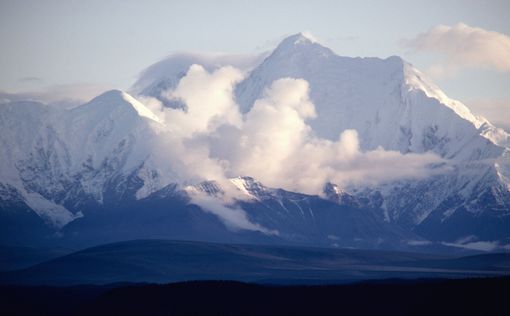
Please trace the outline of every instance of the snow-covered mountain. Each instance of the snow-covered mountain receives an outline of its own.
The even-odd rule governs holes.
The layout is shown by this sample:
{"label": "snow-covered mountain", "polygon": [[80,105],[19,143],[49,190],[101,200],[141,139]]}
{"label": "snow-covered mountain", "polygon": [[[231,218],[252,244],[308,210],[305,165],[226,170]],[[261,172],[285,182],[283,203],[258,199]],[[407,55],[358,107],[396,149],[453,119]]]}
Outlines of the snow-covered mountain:
{"label": "snow-covered mountain", "polygon": [[381,146],[386,149],[417,153],[432,151],[449,160],[453,169],[450,173],[431,177],[423,181],[392,184],[380,188],[370,189],[383,192],[387,219],[420,231],[431,239],[457,238],[472,231],[474,235],[478,235],[473,228],[485,221],[507,224],[495,224],[478,238],[498,239],[507,235],[510,212],[509,194],[510,138],[506,132],[491,125],[486,119],[474,116],[464,104],[449,98],[410,64],[398,57],[382,58],[351,58],[338,56],[328,49],[299,33],[284,40],[266,60],[249,74],[237,87],[237,98],[244,112],[248,111],[253,103],[274,80],[283,77],[303,78],[309,81],[312,100],[316,106],[317,118],[309,123],[316,133],[333,141],[342,130],[353,129],[358,130],[362,149],[369,150]]}
{"label": "snow-covered mountain", "polygon": [[[88,103],[69,110],[60,110],[35,102],[14,102],[0,105],[0,214],[6,223],[18,223],[13,210],[26,215],[32,211],[64,238],[77,238],[83,243],[98,243],[102,236],[109,241],[125,238],[165,236],[223,241],[302,243],[318,245],[361,247],[391,247],[443,245],[482,249],[495,249],[510,244],[510,136],[483,118],[474,116],[461,102],[450,99],[415,68],[397,56],[385,59],[342,57],[300,33],[286,38],[272,53],[255,56],[224,56],[207,58],[199,55],[179,55],[151,66],[131,90],[141,96],[159,99],[165,106],[178,108],[182,105],[168,100],[163,93],[176,87],[190,65],[201,62],[210,71],[225,65],[234,65],[245,70],[245,78],[235,86],[236,100],[242,112],[247,113],[275,80],[288,77],[306,79],[310,88],[310,98],[315,106],[316,116],[308,121],[315,135],[334,142],[344,130],[353,129],[358,132],[361,150],[366,151],[382,148],[406,154],[432,152],[443,158],[442,171],[423,179],[407,179],[372,185],[350,185],[339,189],[337,184],[326,183],[321,197],[267,187],[245,174],[221,184],[214,182],[180,183],[167,166],[170,162],[155,156],[162,139],[172,131],[157,114],[125,92],[113,91],[102,94]],[[218,205],[211,198],[230,190],[236,191],[237,196],[225,205]],[[28,215],[19,220],[34,223],[34,217]],[[37,231],[48,233],[39,222]]]}
{"label": "snow-covered mountain", "polygon": [[52,225],[60,227],[83,215],[80,211],[92,205],[108,203],[108,195],[113,190],[119,195],[130,188],[125,185],[126,177],[142,167],[150,152],[150,140],[155,136],[154,125],[158,125],[158,118],[143,105],[127,94],[120,91],[109,91],[95,98],[88,103],[67,111],[60,111],[37,102],[17,102],[0,105],[0,120],[2,128],[1,145],[1,185],[5,192],[1,199],[8,199],[6,194],[16,192],[22,196],[27,205]]}
{"label": "snow-covered mountain", "polygon": [[[397,150],[403,153],[420,153],[431,151],[448,160],[452,171],[445,174],[434,176],[422,181],[401,181],[374,188],[344,188],[353,193],[362,195],[368,192],[380,192],[384,197],[383,207],[387,221],[395,221],[409,228],[422,231],[429,238],[440,240],[444,238],[453,239],[476,234],[476,227],[486,221],[497,223],[476,239],[500,240],[507,235],[510,212],[509,194],[510,182],[510,136],[503,130],[494,126],[484,118],[473,115],[465,104],[449,98],[412,65],[395,56],[386,59],[372,58],[354,58],[338,56],[334,52],[302,34],[297,34],[284,39],[276,49],[246,76],[236,87],[237,102],[244,113],[248,112],[254,103],[275,80],[287,77],[304,79],[309,83],[311,100],[315,105],[317,117],[309,121],[316,135],[335,141],[341,131],[354,128],[359,134],[360,145],[363,150],[370,150],[382,147],[387,150]],[[158,80],[160,92],[174,87]],[[152,96],[158,97],[158,92],[153,92]]]}

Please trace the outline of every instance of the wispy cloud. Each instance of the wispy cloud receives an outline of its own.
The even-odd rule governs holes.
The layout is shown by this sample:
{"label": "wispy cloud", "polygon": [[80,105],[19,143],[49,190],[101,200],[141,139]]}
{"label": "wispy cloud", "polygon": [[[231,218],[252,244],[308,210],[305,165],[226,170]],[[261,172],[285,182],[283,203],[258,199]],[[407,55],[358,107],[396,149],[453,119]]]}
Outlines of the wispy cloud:
{"label": "wispy cloud", "polygon": [[279,231],[270,229],[253,222],[249,219],[245,211],[234,205],[229,205],[222,200],[208,195],[200,191],[193,190],[195,191],[188,191],[192,200],[192,203],[201,207],[202,209],[215,215],[230,229],[234,230],[243,230],[256,231],[268,235],[279,235]]}
{"label": "wispy cloud", "polygon": [[441,76],[453,75],[459,70],[463,68],[483,68],[506,72],[510,71],[510,37],[505,34],[476,27],[470,26],[464,23],[459,23],[453,26],[439,25],[434,27],[426,32],[422,33],[411,39],[402,41],[404,46],[416,52],[421,52],[436,53],[441,57],[441,61],[429,68],[429,74],[436,77]]}
{"label": "wispy cloud", "polygon": [[[82,104],[102,93],[113,88],[113,86],[102,84],[93,84],[83,83],[81,84],[72,84],[48,86],[36,91],[12,92],[0,91],[0,99],[2,103],[13,101],[29,100],[39,101],[51,105],[67,108]],[[37,80],[35,76],[33,80]]]}
{"label": "wispy cloud", "polygon": [[432,244],[432,242],[427,240],[408,240],[407,243],[408,245],[413,246],[427,246]]}
{"label": "wispy cloud", "polygon": [[442,242],[443,245],[453,247],[466,249],[480,251],[493,251],[497,249],[506,249],[507,245],[501,245],[496,241],[481,241],[475,236],[472,235],[461,238],[454,242]]}
{"label": "wispy cloud", "polygon": [[41,77],[31,76],[27,76],[29,77],[24,77],[20,79],[19,78],[19,82],[37,83],[43,82],[44,81]]}
{"label": "wispy cloud", "polygon": [[226,66],[231,66],[244,72],[253,68],[261,62],[270,52],[250,54],[234,54],[186,52],[172,54],[151,66],[141,72],[138,79],[132,88],[130,92],[134,94],[139,94],[143,92],[142,90],[149,88],[158,88],[152,86],[151,83],[167,80],[172,81],[172,78],[180,78],[184,76],[190,67],[194,64],[199,65],[208,71],[212,72]]}
{"label": "wispy cloud", "polygon": [[498,242],[484,241],[476,241],[478,242],[458,243],[445,243],[447,242],[442,243],[443,245],[452,247],[481,251],[492,251],[498,248]]}

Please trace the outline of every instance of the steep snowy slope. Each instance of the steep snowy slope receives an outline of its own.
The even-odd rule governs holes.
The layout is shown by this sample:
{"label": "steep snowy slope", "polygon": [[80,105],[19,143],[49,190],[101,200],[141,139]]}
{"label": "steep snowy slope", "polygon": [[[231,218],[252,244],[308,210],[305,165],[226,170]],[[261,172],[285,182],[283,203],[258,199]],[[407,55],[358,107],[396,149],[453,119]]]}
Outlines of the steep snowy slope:
{"label": "steep snowy slope", "polygon": [[474,117],[466,107],[459,102],[448,99],[441,91],[426,81],[419,72],[400,58],[394,56],[386,59],[372,58],[352,58],[338,56],[328,49],[308,39],[303,34],[297,34],[284,40],[266,60],[251,73],[237,88],[237,98],[243,112],[248,112],[254,102],[273,81],[282,77],[303,78],[309,82],[311,98],[316,107],[317,117],[309,122],[318,135],[335,141],[344,129],[354,129],[358,131],[362,148],[366,150],[381,146],[388,150],[398,150],[402,152],[423,152],[431,150],[447,158],[470,159],[494,158],[501,155],[502,149],[488,143],[484,138],[480,137],[478,129],[483,123],[479,118]]}
{"label": "steep snowy slope", "polygon": [[82,215],[79,211],[89,204],[101,204],[105,202],[105,194],[118,195],[130,188],[113,185],[117,183],[125,183],[125,178],[140,169],[150,153],[150,139],[154,138],[154,130],[152,126],[159,124],[157,117],[141,104],[122,91],[109,91],[97,97],[88,103],[68,111],[59,111],[39,103],[13,103],[0,106],[0,117],[2,129],[1,139],[2,147],[1,181],[3,185],[19,193],[33,210],[55,226],[62,226]]}

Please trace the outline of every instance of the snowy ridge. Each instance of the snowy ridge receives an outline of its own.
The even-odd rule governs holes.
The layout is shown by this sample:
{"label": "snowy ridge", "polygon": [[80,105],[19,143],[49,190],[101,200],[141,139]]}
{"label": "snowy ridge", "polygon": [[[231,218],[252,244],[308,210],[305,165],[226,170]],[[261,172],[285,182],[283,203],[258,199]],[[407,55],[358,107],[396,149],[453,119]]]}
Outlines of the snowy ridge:
{"label": "snowy ridge", "polygon": [[416,90],[423,91],[428,97],[436,99],[442,104],[450,108],[459,116],[474,124],[477,129],[485,122],[482,119],[475,117],[465,105],[458,101],[449,98],[434,84],[425,78],[425,75],[408,63],[404,63],[404,72],[405,84],[408,86],[410,90]]}
{"label": "snowy ridge", "polygon": [[144,105],[140,102],[125,92],[119,91],[121,95],[121,97],[135,109],[140,116],[148,118],[153,120],[159,123],[162,123],[162,120],[159,118],[153,113]]}
{"label": "snowy ridge", "polygon": [[266,187],[261,183],[250,177],[237,177],[229,179],[232,184],[243,194],[252,199],[258,200],[262,200],[270,195],[275,189],[270,189]]}
{"label": "snowy ridge", "polygon": [[485,118],[480,116],[474,116],[468,107],[459,101],[450,98],[433,83],[425,77],[425,75],[408,63],[404,63],[405,84],[408,88],[411,91],[415,90],[424,92],[428,97],[436,99],[442,104],[450,108],[460,117],[472,123],[478,130],[480,135],[488,139],[493,143],[499,146],[510,148],[510,135],[504,130],[493,125]]}

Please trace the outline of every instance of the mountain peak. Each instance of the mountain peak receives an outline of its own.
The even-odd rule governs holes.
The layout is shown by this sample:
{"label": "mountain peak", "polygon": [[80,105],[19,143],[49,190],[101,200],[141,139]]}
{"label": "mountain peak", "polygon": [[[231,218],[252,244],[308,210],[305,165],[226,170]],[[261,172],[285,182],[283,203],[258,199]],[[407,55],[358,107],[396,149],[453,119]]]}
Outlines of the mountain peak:
{"label": "mountain peak", "polygon": [[303,45],[317,43],[317,41],[313,35],[311,33],[307,32],[299,32],[299,33],[291,35],[287,37],[282,41],[285,42],[292,42],[293,45]]}
{"label": "mountain peak", "polygon": [[134,110],[138,115],[152,120],[158,122],[162,121],[150,110],[144,105],[126,92],[116,89],[107,91],[96,97],[83,107],[90,108],[92,107],[100,109],[103,111],[107,109],[112,109],[124,107],[127,107]]}
{"label": "mountain peak", "polygon": [[328,56],[334,54],[330,49],[319,44],[317,40],[310,33],[306,32],[302,32],[286,37],[277,47],[274,52],[279,53],[283,55],[288,55],[289,53],[296,52],[314,53],[316,54]]}

